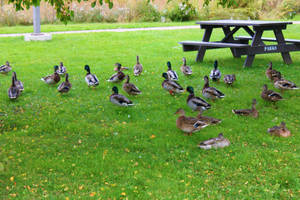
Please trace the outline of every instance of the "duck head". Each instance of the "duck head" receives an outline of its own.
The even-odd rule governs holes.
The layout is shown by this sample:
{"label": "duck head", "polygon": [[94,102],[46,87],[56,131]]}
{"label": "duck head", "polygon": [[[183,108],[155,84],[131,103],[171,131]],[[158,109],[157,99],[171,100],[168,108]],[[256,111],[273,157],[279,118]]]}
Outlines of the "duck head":
{"label": "duck head", "polygon": [[114,94],[118,94],[118,89],[115,85],[112,89],[112,90]]}
{"label": "duck head", "polygon": [[272,70],[272,62],[270,62],[269,65],[268,69]]}
{"label": "duck head", "polygon": [[67,72],[65,76],[65,81],[68,82],[69,82],[69,78],[68,80],[69,76]]}
{"label": "duck head", "polygon": [[89,65],[85,65],[84,69],[88,72],[89,75],[90,73],[90,69]]}
{"label": "duck head", "polygon": [[162,72],[162,77],[165,77],[163,78],[168,79],[168,74],[164,72],[163,74]]}
{"label": "duck head", "polygon": [[63,62],[60,62],[60,66],[63,66]]}
{"label": "duck head", "polygon": [[13,77],[14,75],[15,80],[17,80],[17,77],[16,72],[13,72]]}
{"label": "duck head", "polygon": [[181,108],[180,108],[173,114],[179,114],[180,116],[185,115],[185,111]]}
{"label": "duck head", "polygon": [[56,72],[57,71],[59,67],[56,65],[54,67],[54,72]]}
{"label": "duck head", "polygon": [[218,67],[218,61],[216,59],[214,62],[214,69],[217,69]]}
{"label": "duck head", "polygon": [[137,64],[141,64],[139,62],[139,56],[136,56],[137,62]]}
{"label": "duck head", "polygon": [[119,72],[121,69],[121,64],[119,63],[115,63],[115,67],[116,65]]}
{"label": "duck head", "polygon": [[186,58],[184,56],[183,58],[182,61],[183,59],[183,64],[186,65]]}
{"label": "duck head", "polygon": [[265,83],[263,86],[263,91],[267,91],[268,89],[268,87]]}
{"label": "duck head", "polygon": [[6,61],[6,66],[10,66],[10,65],[9,61]]}
{"label": "duck head", "polygon": [[192,86],[188,86],[186,89],[190,94],[194,94],[194,90]]}
{"label": "duck head", "polygon": [[171,70],[171,62],[169,61],[167,62],[168,70]]}

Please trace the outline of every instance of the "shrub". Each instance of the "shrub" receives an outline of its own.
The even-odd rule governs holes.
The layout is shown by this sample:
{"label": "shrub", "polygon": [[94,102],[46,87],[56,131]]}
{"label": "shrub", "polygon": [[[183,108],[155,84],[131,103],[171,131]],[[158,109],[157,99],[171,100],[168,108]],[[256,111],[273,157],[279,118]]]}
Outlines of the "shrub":
{"label": "shrub", "polygon": [[166,13],[167,17],[171,19],[173,21],[186,21],[194,19],[196,16],[196,10],[194,6],[187,0],[183,0],[178,4],[176,5],[172,8]]}
{"label": "shrub", "polygon": [[135,21],[146,22],[152,22],[159,21],[161,17],[160,13],[155,6],[154,6],[150,3],[147,2],[147,0],[139,0],[136,5],[135,8],[131,8],[133,9],[134,17],[137,20]]}

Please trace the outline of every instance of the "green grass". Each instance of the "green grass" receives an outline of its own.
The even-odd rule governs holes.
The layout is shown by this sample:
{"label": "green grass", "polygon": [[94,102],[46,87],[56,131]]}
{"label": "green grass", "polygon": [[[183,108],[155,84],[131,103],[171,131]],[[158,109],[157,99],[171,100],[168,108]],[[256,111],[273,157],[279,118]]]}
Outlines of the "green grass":
{"label": "green grass", "polygon": [[[269,61],[273,61],[275,67],[288,79],[300,86],[300,53],[291,53],[294,63],[288,66],[283,63],[280,54],[258,55],[251,68],[242,68],[244,59],[234,59],[228,49],[208,51],[203,63],[194,63],[195,52],[183,53],[178,41],[200,39],[204,33],[198,29],[189,30],[155,31],[116,33],[99,33],[68,35],[54,35],[52,41],[44,42],[24,42],[23,38],[1,38],[1,63],[10,60],[19,78],[24,83],[25,91],[16,101],[10,101],[7,96],[11,73],[7,76],[1,75],[0,99],[1,103],[0,112],[8,114],[0,117],[0,193],[2,200],[11,198],[20,199],[66,199],[126,199],[300,199],[299,161],[300,149],[299,128],[300,96],[299,91],[287,91],[283,95],[286,100],[277,103],[278,109],[260,98],[261,86],[266,83],[270,88],[276,90],[265,76],[265,70]],[[180,107],[185,109],[187,115],[196,115],[186,104],[187,93],[173,97],[161,88],[161,73],[166,71],[166,61],[171,61],[179,76],[179,83],[185,87],[189,85],[194,86],[196,95],[202,96],[203,76],[209,74],[215,59],[219,60],[220,68],[223,74],[236,74],[237,80],[233,87],[226,87],[223,82],[211,84],[226,94],[225,98],[215,102],[205,115],[223,119],[222,124],[207,127],[192,136],[186,136],[175,126],[176,116],[172,114]],[[135,55],[139,55],[145,71],[140,77],[132,77],[131,81],[141,89],[143,94],[136,97],[129,97],[136,105],[132,107],[118,107],[108,102],[112,86],[117,85],[122,93],[121,84],[111,84],[106,81],[113,72],[115,61],[131,67],[135,64]],[[52,67],[62,60],[67,67],[73,87],[69,94],[59,95],[56,89],[43,83],[40,78],[52,72]],[[231,141],[231,146],[223,149],[206,151],[196,148],[199,142],[215,136],[221,132]],[[249,108],[253,97],[257,98],[260,117],[256,119],[232,115],[231,109]],[[267,128],[278,124],[284,120],[294,136],[287,139],[268,136]],[[89,89],[84,80],[85,72],[82,67],[86,64],[90,64],[92,73],[96,73],[101,82],[97,89]],[[179,73],[179,69],[183,55],[187,58],[188,64],[192,65],[194,74],[188,78]],[[299,25],[288,26],[285,37],[299,39]],[[221,39],[221,32],[216,32],[213,39]],[[125,73],[133,74],[132,70]]]}
{"label": "green grass", "polygon": [[[159,22],[137,23],[86,23],[82,24],[74,23],[70,23],[66,25],[64,24],[47,24],[41,25],[41,31],[44,32],[66,31],[86,30],[107,29],[128,28],[143,28],[150,27],[171,26],[172,26],[195,25],[195,21],[191,21],[187,22],[177,22],[163,23]],[[32,25],[26,26],[19,25],[17,26],[10,26],[12,27],[7,26],[1,27],[0,25],[0,34],[21,33],[29,33],[33,32],[33,27]]]}
{"label": "green grass", "polygon": [[295,21],[300,21],[300,14],[298,14],[292,19]]}

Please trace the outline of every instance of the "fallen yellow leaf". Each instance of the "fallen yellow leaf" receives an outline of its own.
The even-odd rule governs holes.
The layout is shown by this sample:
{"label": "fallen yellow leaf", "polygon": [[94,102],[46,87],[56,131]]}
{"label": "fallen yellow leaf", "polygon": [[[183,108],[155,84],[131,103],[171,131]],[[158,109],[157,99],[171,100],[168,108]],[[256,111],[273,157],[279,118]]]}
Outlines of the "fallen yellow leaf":
{"label": "fallen yellow leaf", "polygon": [[96,192],[92,192],[91,194],[90,192],[90,197],[91,197],[95,196]]}

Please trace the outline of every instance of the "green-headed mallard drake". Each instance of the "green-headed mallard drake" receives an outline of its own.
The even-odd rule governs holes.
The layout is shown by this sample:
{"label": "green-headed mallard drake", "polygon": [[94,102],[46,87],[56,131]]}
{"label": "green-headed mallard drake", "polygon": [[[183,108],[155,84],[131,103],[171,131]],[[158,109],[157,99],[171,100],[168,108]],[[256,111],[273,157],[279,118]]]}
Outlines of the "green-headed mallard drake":
{"label": "green-headed mallard drake", "polygon": [[205,83],[202,90],[202,93],[204,97],[214,100],[214,99],[223,98],[226,96],[221,92],[215,88],[214,87],[210,87],[209,84],[209,80],[207,76],[204,76],[204,79]]}
{"label": "green-headed mallard drake", "polygon": [[127,80],[126,81],[123,85],[123,87],[122,87],[124,91],[131,95],[136,95],[141,94],[141,92],[134,84],[129,82],[130,78],[129,75],[126,75]]}
{"label": "green-headed mallard drake", "polygon": [[206,110],[211,108],[211,105],[201,98],[194,95],[194,91],[193,87],[189,86],[188,86],[186,90],[189,92],[189,95],[187,99],[187,104],[193,111],[200,110]]}
{"label": "green-headed mallard drake", "polygon": [[223,148],[230,145],[230,141],[228,139],[224,138],[223,134],[221,133],[217,136],[219,137],[209,139],[200,143],[198,146],[200,148],[204,149],[208,150],[206,149],[219,148]]}
{"label": "green-headed mallard drake", "polygon": [[187,76],[192,74],[192,72],[191,67],[186,65],[186,59],[187,58],[183,57],[183,64],[180,69],[181,69],[181,70],[184,75],[188,75]]}
{"label": "green-headed mallard drake", "polygon": [[85,68],[84,68],[87,72],[86,77],[85,75],[85,80],[88,85],[88,86],[92,86],[95,87],[99,85],[99,81],[96,75],[95,74],[91,74],[89,65],[85,65]]}
{"label": "green-headed mallard drake", "polygon": [[274,79],[274,86],[282,91],[285,90],[294,90],[299,89],[293,82],[286,80],[282,78],[283,79],[278,79],[276,76]]}
{"label": "green-headed mallard drake", "polygon": [[118,72],[112,75],[110,79],[106,81],[110,82],[114,82],[115,83],[123,81],[125,79],[125,75],[121,70],[122,65],[119,63],[114,64],[118,67],[117,68]]}
{"label": "green-headed mallard drake", "polygon": [[199,131],[203,128],[209,125],[205,123],[194,117],[189,117],[185,116],[185,113],[183,109],[181,108],[174,113],[181,115],[177,118],[176,122],[177,128],[178,128],[189,135],[190,135],[195,132]]}
{"label": "green-headed mallard drake", "polygon": [[211,70],[210,77],[213,81],[219,81],[221,77],[221,73],[219,69],[218,68],[218,62],[219,61],[215,60],[214,64],[214,68],[215,69]]}
{"label": "green-headed mallard drake", "polygon": [[268,90],[268,88],[266,84],[263,87],[263,89],[261,95],[262,98],[267,101],[275,102],[283,99],[281,95],[278,93],[271,90]]}
{"label": "green-headed mallard drake", "polygon": [[65,65],[64,67],[63,62],[60,62],[60,64],[58,68],[57,72],[60,76],[64,76],[66,72],[67,71]]}
{"label": "green-headed mallard drake", "polygon": [[205,123],[213,125],[216,124],[221,123],[222,120],[211,117],[205,116],[202,115],[203,110],[199,110],[199,115],[198,113],[197,118],[201,121],[205,122]]}
{"label": "green-headed mallard drake", "polygon": [[282,137],[287,137],[291,136],[291,135],[290,131],[286,128],[286,124],[283,122],[281,122],[280,126],[275,126],[273,127],[268,129],[268,132],[272,135]]}
{"label": "green-headed mallard drake", "polygon": [[57,74],[58,67],[56,64],[54,67],[54,73],[45,77],[41,78],[41,80],[48,84],[56,84],[60,81],[60,77],[58,73]]}
{"label": "green-headed mallard drake", "polygon": [[276,70],[275,71],[272,67],[272,61],[271,63],[270,61],[269,66],[266,71],[266,75],[268,79],[269,78],[272,82],[273,81],[275,77],[279,79],[283,78],[282,77],[280,72]]}
{"label": "green-headed mallard drake", "polygon": [[115,85],[112,89],[113,93],[110,97],[110,101],[114,104],[118,105],[119,106],[132,106],[134,105],[132,101],[129,100],[129,99],[124,96],[120,94],[118,94],[118,89]]}
{"label": "green-headed mallard drake", "polygon": [[14,80],[15,78],[15,83],[16,87],[20,90],[21,93],[24,89],[23,83],[19,80],[17,78],[16,72],[13,72]]}
{"label": "green-headed mallard drake", "polygon": [[142,72],[143,70],[143,66],[142,65],[139,61],[139,56],[136,57],[137,61],[137,62],[134,67],[134,74],[135,76],[139,76]]}
{"label": "green-headed mallard drake", "polygon": [[178,81],[178,76],[176,72],[177,71],[172,70],[171,63],[169,60],[167,63],[168,70],[167,71],[168,79],[174,81]]}
{"label": "green-headed mallard drake", "polygon": [[169,75],[168,77],[167,73],[163,73],[162,75],[165,79],[162,83],[162,87],[166,90],[172,95],[175,93],[180,93],[184,92],[184,89],[175,81],[169,80]]}
{"label": "green-headed mallard drake", "polygon": [[12,70],[12,67],[11,67],[9,62],[7,60],[5,64],[0,66],[0,73],[5,74],[6,74]]}
{"label": "green-headed mallard drake", "polygon": [[235,114],[239,115],[248,116],[250,115],[254,117],[255,118],[257,118],[259,114],[256,108],[256,103],[257,103],[256,99],[253,99],[252,102],[252,108],[250,109],[244,109],[234,110],[233,108],[232,112]]}
{"label": "green-headed mallard drake", "polygon": [[12,83],[9,89],[8,90],[8,97],[11,99],[16,99],[18,98],[20,94],[20,90],[18,88],[15,83],[15,78],[13,74],[12,79]]}
{"label": "green-headed mallard drake", "polygon": [[58,91],[58,92],[62,93],[66,93],[69,92],[72,86],[72,85],[69,81],[69,76],[67,72],[65,75],[65,82],[63,82],[59,85],[57,89]]}
{"label": "green-headed mallard drake", "polygon": [[226,84],[231,86],[234,82],[235,80],[236,82],[236,78],[235,74],[231,74],[233,75],[225,75],[223,81],[224,79],[224,81]]}

